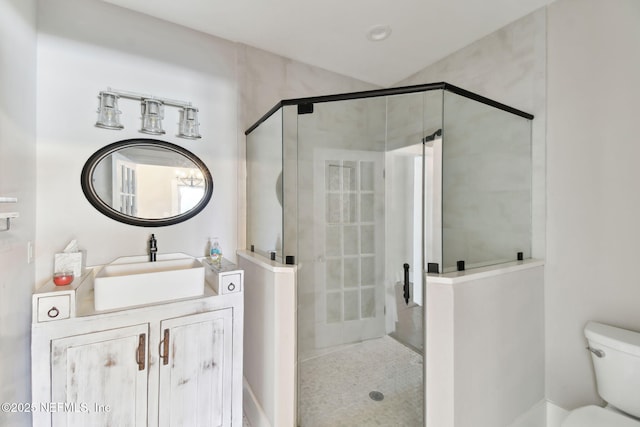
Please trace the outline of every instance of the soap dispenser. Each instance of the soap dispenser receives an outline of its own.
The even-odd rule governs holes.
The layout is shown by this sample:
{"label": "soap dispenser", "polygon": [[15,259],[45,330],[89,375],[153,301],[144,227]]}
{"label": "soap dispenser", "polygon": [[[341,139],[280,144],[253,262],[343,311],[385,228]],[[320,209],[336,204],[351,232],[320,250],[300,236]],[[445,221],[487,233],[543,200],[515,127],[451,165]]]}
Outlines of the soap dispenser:
{"label": "soap dispenser", "polygon": [[210,252],[210,257],[212,262],[218,265],[220,265],[222,260],[222,253],[220,245],[218,241],[218,238],[214,238],[214,241],[211,247]]}

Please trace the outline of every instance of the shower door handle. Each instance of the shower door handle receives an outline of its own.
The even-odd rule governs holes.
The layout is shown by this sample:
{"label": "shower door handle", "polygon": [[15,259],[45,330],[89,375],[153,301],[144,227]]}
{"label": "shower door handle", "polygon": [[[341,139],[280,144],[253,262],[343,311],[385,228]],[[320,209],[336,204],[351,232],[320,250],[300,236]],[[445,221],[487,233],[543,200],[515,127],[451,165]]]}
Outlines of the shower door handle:
{"label": "shower door handle", "polygon": [[410,293],[409,274],[409,269],[410,267],[408,263],[403,264],[404,272],[404,283],[403,294],[405,302],[408,305],[410,297]]}

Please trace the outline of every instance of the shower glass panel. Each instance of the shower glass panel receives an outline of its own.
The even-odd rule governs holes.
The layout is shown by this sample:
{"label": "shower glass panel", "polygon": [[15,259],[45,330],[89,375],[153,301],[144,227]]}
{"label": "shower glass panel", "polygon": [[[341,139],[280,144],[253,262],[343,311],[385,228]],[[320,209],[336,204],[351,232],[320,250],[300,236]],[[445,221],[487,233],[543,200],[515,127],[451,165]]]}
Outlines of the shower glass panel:
{"label": "shower glass panel", "polygon": [[275,252],[277,259],[282,260],[283,230],[283,189],[282,185],[283,155],[282,109],[272,115],[257,128],[247,136],[246,155],[247,181],[247,219],[246,226],[247,240],[256,252],[268,258]]}
{"label": "shower glass panel", "polygon": [[523,258],[531,258],[531,120],[457,94],[444,91],[444,129],[442,157],[442,194],[443,272],[456,271],[458,261],[464,261],[465,269],[502,263],[516,260],[520,251]]}
{"label": "shower glass panel", "polygon": [[[424,152],[422,140],[425,130],[425,92],[410,94],[316,103],[312,113],[298,115],[297,161],[298,237],[298,425],[302,427],[346,425],[355,426],[386,425],[423,425],[423,304],[422,295]],[[428,95],[436,98],[435,122],[440,118],[441,95],[439,91]],[[434,123],[434,129],[440,129],[442,123]]]}
{"label": "shower glass panel", "polygon": [[375,214],[384,209],[384,192],[383,177],[385,137],[385,98],[368,98],[364,99],[323,103],[314,105],[314,113],[298,116],[298,262],[305,265],[298,272],[299,315],[298,320],[299,335],[298,346],[300,356],[314,356],[316,351],[381,335],[383,328],[383,290],[375,286],[375,282],[381,282],[384,271],[384,217]]}

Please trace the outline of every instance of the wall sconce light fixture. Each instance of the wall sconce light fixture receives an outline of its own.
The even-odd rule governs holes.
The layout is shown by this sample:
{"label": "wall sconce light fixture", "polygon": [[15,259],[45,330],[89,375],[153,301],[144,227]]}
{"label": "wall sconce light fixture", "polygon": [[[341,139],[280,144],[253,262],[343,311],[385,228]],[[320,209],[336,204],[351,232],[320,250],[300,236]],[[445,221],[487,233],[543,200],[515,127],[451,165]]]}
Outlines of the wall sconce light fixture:
{"label": "wall sconce light fixture", "polygon": [[199,133],[199,125],[197,117],[198,109],[194,107],[183,107],[180,112],[179,131],[176,136],[189,139],[198,139],[202,137]]}
{"label": "wall sconce light fixture", "polygon": [[124,128],[119,119],[121,113],[118,109],[118,100],[123,98],[141,101],[141,114],[142,123],[139,132],[154,135],[166,134],[162,127],[162,121],[164,117],[164,107],[168,106],[180,108],[179,130],[175,136],[188,139],[200,139],[199,124],[197,116],[198,110],[189,102],[174,100],[136,93],[109,89],[99,93],[98,117],[95,126],[100,128],[120,130]]}
{"label": "wall sconce light fixture", "polygon": [[120,124],[119,117],[121,113],[118,109],[117,103],[119,96],[112,92],[104,91],[99,94],[98,118],[95,126],[107,129],[123,129],[123,125]]}
{"label": "wall sconce light fixture", "polygon": [[139,132],[154,135],[158,135],[165,134],[165,132],[162,128],[162,120],[164,117],[164,108],[162,102],[155,99],[143,99],[141,103],[142,125]]}

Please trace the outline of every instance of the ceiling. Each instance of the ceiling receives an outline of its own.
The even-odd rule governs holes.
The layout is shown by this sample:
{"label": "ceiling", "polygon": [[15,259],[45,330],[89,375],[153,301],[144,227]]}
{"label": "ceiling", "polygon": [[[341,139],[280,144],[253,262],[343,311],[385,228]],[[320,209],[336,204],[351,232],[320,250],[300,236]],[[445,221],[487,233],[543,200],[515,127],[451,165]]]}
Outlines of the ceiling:
{"label": "ceiling", "polygon": [[[283,0],[104,0],[104,1],[229,40],[242,43],[383,87],[390,86],[463,47],[549,3],[554,0]],[[380,41],[369,41],[367,32],[376,25],[389,25],[392,31],[387,39]]]}

